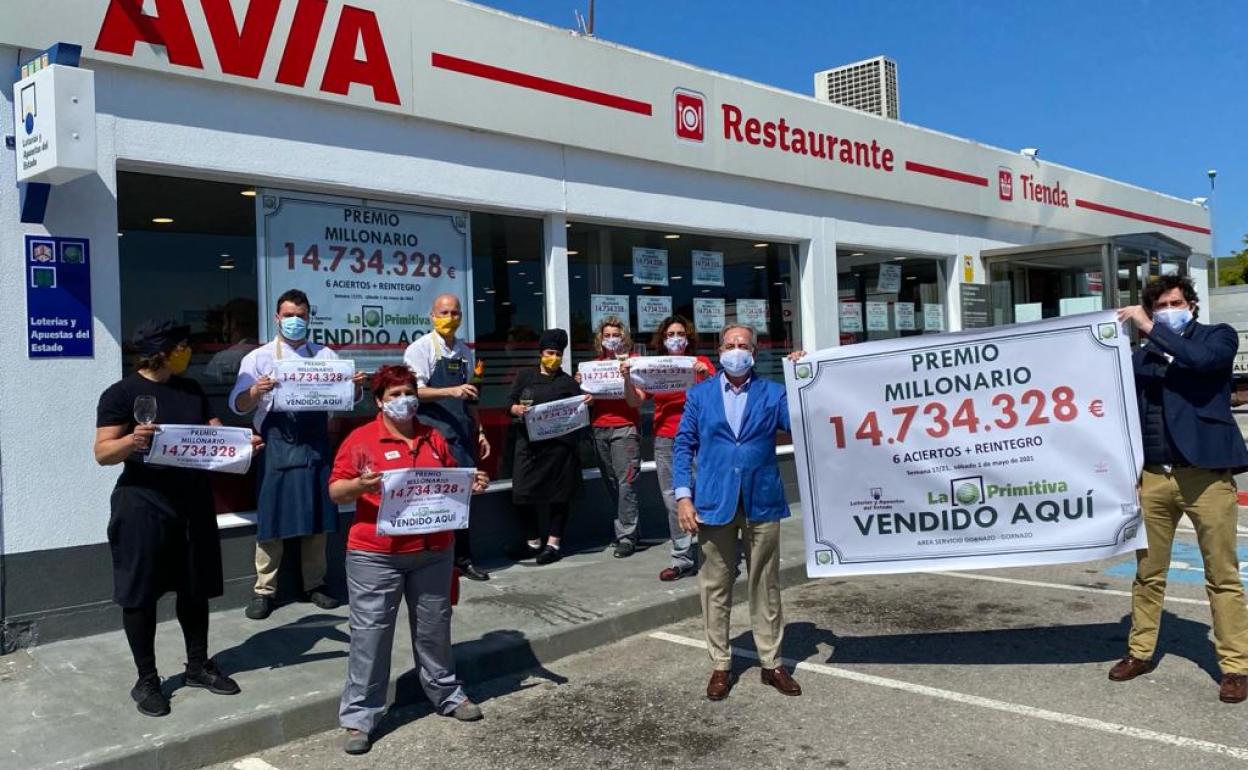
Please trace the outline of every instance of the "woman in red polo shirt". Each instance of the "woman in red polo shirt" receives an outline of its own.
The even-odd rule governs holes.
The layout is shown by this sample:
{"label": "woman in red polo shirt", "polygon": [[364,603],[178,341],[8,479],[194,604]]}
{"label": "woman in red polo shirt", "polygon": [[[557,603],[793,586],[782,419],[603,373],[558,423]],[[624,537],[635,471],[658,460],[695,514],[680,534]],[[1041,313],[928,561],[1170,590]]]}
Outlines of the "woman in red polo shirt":
{"label": "woman in red polo shirt", "polygon": [[[671,541],[671,565],[660,572],[660,581],[674,581],[697,572],[697,552],[693,545],[693,537],[679,526],[676,513],[677,507],[672,486],[672,448],[684,410],[686,395],[684,391],[653,394],[654,408],[653,426],[656,469],[661,493],[668,512]],[[675,356],[696,356],[695,374],[699,382],[715,374],[714,366],[708,357],[697,355],[698,337],[693,323],[681,315],[673,315],[665,319],[656,329],[653,340],[653,349]]]}
{"label": "woman in red polo shirt", "polygon": [[[621,559],[635,553],[638,537],[638,501],[635,487],[640,471],[639,407],[645,396],[637,391],[629,378],[625,378],[624,397],[620,399],[595,398],[591,407],[591,426],[594,448],[601,475],[611,497],[616,503],[614,556]],[[627,360],[631,352],[632,342],[626,323],[614,315],[599,321],[594,342],[597,360]]]}
{"label": "woman in red polo shirt", "polygon": [[[450,531],[422,535],[386,536],[375,533],[384,471],[417,467],[453,467],[457,465],[445,440],[437,431],[416,420],[417,386],[413,373],[405,366],[384,366],[374,374],[371,385],[379,411],[376,420],[353,431],[338,449],[328,487],[333,502],[357,506],[349,532],[345,563],[349,597],[351,639],[346,684],[340,704],[340,723],[348,732],[344,749],[351,754],[363,754],[371,747],[370,735],[385,712],[393,638],[400,600],[406,598],[423,690],[440,713],[466,722],[482,718],[480,708],[467,698],[455,673],[450,634],[454,534]],[[483,471],[477,473],[473,492],[483,491],[489,482]]]}

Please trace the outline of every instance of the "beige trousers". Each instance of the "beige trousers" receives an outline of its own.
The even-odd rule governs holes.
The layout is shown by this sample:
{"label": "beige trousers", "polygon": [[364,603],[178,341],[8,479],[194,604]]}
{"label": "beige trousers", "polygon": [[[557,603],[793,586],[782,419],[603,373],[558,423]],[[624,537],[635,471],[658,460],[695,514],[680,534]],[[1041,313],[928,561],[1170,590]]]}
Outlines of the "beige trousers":
{"label": "beige trousers", "polygon": [[743,511],[739,510],[730,524],[716,526],[700,525],[698,537],[702,566],[698,574],[707,645],[714,669],[725,671],[731,669],[730,626],[733,589],[737,574],[737,538],[743,542],[747,568],[747,582],[752,630],[761,665],[767,670],[780,666],[779,656],[784,626],[779,580],[779,522],[749,524]]}
{"label": "beige trousers", "polygon": [[[278,571],[284,554],[284,539],[256,541],[255,565],[257,576],[254,592],[261,595],[273,596],[276,592]],[[305,592],[323,584],[327,568],[326,553],[327,536],[323,533],[296,538],[300,543],[300,551],[302,574],[302,585]]]}
{"label": "beige trousers", "polygon": [[1236,487],[1231,473],[1191,467],[1175,467],[1167,474],[1161,466],[1146,466],[1142,476],[1140,496],[1148,544],[1147,550],[1137,551],[1137,573],[1132,590],[1132,626],[1128,641],[1128,654],[1147,661],[1154,655],[1158,635],[1175,530],[1181,517],[1186,513],[1196,531],[1198,544],[1204,564],[1206,589],[1212,615],[1215,647],[1223,673],[1248,673],[1248,617],[1237,557],[1237,529],[1238,507]]}

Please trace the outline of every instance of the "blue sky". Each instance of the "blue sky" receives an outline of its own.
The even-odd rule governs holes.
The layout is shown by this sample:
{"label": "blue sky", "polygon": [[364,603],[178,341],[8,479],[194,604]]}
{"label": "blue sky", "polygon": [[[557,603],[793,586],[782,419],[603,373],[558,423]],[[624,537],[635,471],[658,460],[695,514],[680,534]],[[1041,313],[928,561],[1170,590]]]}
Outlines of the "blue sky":
{"label": "blue sky", "polygon": [[[1218,169],[1214,214],[1215,252],[1222,256],[1239,247],[1248,225],[1248,1],[1073,0],[1015,1],[774,0],[758,5],[720,0],[597,0],[597,37],[809,95],[814,71],[883,53],[899,61],[902,120],[1005,148],[1038,147],[1044,159],[1185,198],[1209,195],[1206,169]],[[587,9],[589,0],[477,0],[486,5],[560,26],[574,26],[573,8]]]}

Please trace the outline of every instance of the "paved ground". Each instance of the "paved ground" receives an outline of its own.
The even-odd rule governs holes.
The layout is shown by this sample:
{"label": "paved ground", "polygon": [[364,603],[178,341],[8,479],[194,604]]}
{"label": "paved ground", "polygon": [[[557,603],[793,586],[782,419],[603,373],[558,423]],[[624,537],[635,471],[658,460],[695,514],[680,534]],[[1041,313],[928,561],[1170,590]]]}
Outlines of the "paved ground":
{"label": "paved ground", "polygon": [[796,661],[805,696],[790,699],[762,686],[749,658],[750,638],[738,621],[741,679],[726,702],[710,704],[702,696],[708,672],[698,620],[683,621],[564,659],[537,672],[488,682],[471,690],[488,715],[481,723],[463,724],[431,715],[426,705],[410,706],[392,712],[371,754],[353,758],[341,753],[341,732],[336,730],[215,766],[213,770],[436,767],[451,770],[535,770],[553,767],[644,768],[1006,768],[1248,768],[1248,704],[1232,706],[1217,701],[1217,668],[1210,641],[1203,586],[1182,568],[1173,571],[1158,670],[1131,683],[1110,683],[1105,672],[1124,649],[1130,576],[1119,561],[974,573],[823,580],[786,590],[786,657]]}

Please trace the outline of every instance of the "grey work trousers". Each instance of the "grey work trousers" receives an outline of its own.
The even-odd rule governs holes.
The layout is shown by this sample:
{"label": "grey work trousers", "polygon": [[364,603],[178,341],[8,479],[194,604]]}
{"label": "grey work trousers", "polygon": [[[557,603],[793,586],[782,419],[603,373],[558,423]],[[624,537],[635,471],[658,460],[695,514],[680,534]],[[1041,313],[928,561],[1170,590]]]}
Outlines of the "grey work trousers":
{"label": "grey work trousers", "polygon": [[657,478],[668,515],[669,530],[671,539],[671,566],[677,570],[688,571],[697,567],[697,552],[694,546],[694,537],[680,528],[677,516],[677,504],[672,483],[673,470],[672,465],[674,439],[657,435],[654,440],[654,447]]}
{"label": "grey work trousers", "polygon": [[628,540],[636,544],[639,512],[636,485],[640,470],[640,437],[636,426],[593,427],[593,441],[599,468],[610,495],[617,503],[615,523],[615,541]]}
{"label": "grey work trousers", "polygon": [[449,550],[391,554],[348,550],[345,563],[349,595],[350,648],[346,683],[340,703],[340,726],[370,734],[386,712],[394,632],[400,603],[406,598],[412,642],[423,691],[439,713],[448,714],[467,698],[455,673],[450,636],[451,610],[450,593],[454,555]]}

